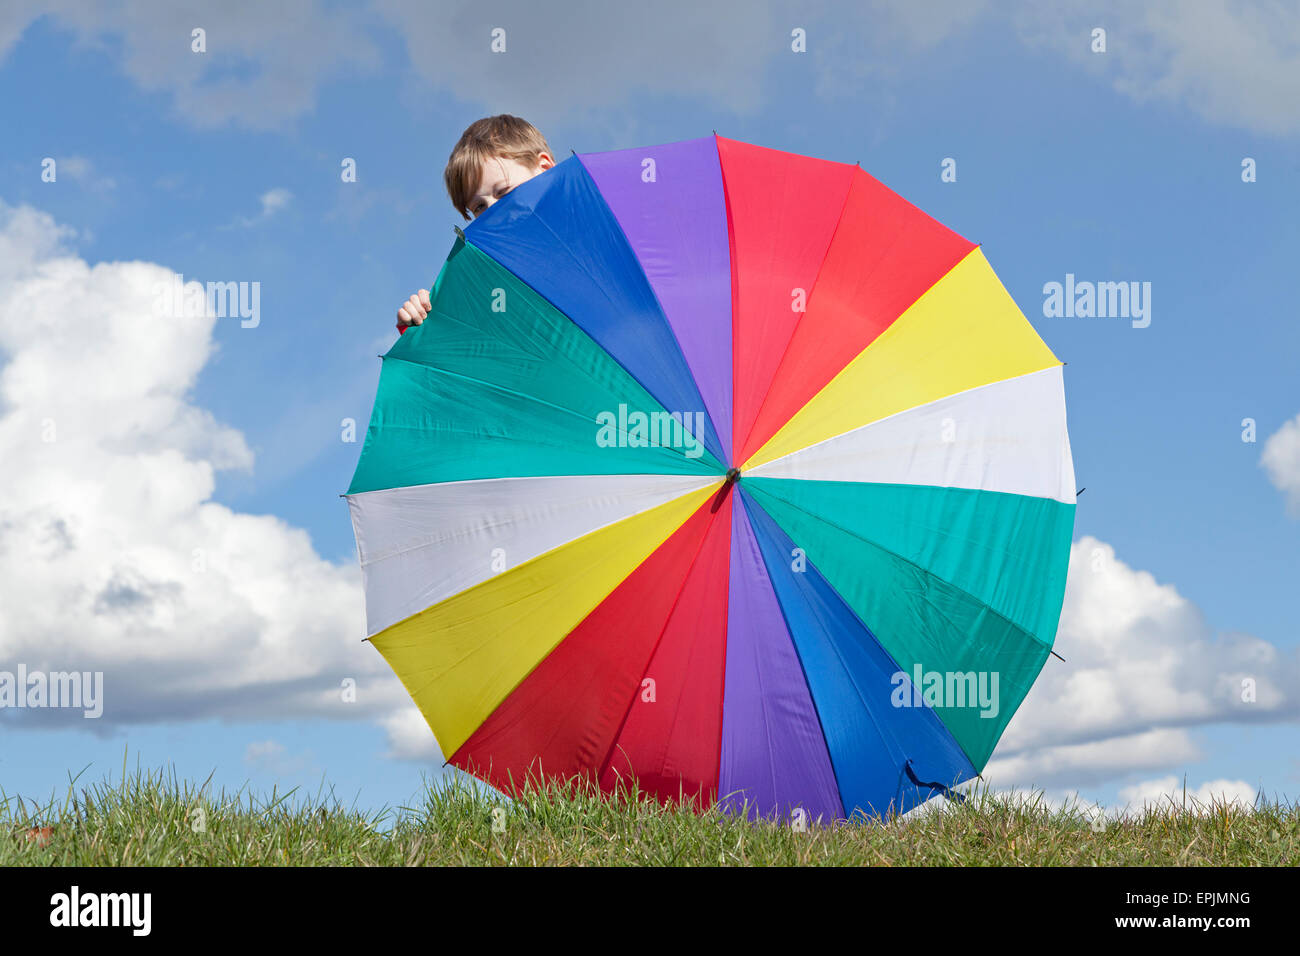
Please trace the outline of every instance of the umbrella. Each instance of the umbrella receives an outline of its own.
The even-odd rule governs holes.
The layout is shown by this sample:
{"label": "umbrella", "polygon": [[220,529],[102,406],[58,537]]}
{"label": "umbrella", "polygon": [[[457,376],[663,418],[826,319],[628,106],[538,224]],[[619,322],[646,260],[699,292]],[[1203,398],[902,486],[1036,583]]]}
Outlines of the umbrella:
{"label": "umbrella", "polygon": [[608,791],[629,780],[665,801],[719,801],[725,812],[830,819],[904,811],[977,775],[1051,652],[1062,602],[1076,499],[1061,366],[1005,290],[980,249],[852,166],[714,136],[649,147],[574,155],[507,194],[459,233],[431,291],[432,313],[384,354],[376,401],[348,498],[362,568],[369,635],[423,713],[448,762],[512,794],[527,780],[586,778]]}

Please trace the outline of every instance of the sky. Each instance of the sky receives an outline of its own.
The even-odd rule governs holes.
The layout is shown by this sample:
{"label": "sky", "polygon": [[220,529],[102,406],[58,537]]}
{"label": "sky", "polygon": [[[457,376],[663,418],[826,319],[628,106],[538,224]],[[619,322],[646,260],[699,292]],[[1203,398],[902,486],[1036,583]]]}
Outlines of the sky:
{"label": "sky", "polygon": [[[1294,289],[1300,233],[1300,11],[1274,3],[986,2],[544,4],[376,0],[370,3],[13,2],[0,7],[0,630],[0,669],[103,671],[103,712],[0,709],[0,796],[44,803],[79,783],[119,779],[125,762],[234,790],[321,792],[367,810],[408,805],[443,766],[430,730],[366,635],[361,580],[345,499],[399,304],[434,280],[460,223],[440,178],[453,143],[473,119],[506,111],[533,121],[557,157],[710,135],[853,163],[975,243],[1065,369],[1070,438],[1080,495],[1056,650],[983,772],[989,786],[1115,809],[1186,793],[1252,802],[1300,797],[1300,644],[1295,597],[1300,571],[1300,324]],[[1068,278],[1148,288],[1146,318],[1049,316],[1045,288]],[[244,315],[159,315],[157,297],[177,272],[187,280],[258,283],[258,307]]]}

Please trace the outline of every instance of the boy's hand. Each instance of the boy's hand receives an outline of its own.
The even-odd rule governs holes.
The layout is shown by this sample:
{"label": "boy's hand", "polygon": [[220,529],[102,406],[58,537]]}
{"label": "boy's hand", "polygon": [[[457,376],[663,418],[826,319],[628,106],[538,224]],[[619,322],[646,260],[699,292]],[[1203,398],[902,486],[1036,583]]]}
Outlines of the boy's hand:
{"label": "boy's hand", "polygon": [[413,294],[409,299],[397,312],[397,328],[400,333],[404,333],[406,329],[414,325],[420,325],[431,309],[431,304],[428,290],[422,288],[417,294]]}

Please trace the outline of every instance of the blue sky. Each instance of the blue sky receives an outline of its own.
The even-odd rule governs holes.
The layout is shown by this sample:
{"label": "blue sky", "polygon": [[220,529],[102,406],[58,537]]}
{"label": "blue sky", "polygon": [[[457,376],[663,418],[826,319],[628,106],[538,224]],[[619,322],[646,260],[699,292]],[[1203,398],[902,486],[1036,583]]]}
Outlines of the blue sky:
{"label": "blue sky", "polygon": [[[984,774],[995,786],[1035,787],[1112,806],[1179,790],[1300,796],[1300,645],[1294,595],[1300,564],[1300,339],[1294,292],[1300,225],[1300,16],[1275,5],[1061,3],[1045,14],[1030,4],[658,4],[628,12],[517,4],[299,3],[229,11],[214,4],[105,4],[92,13],[18,2],[0,15],[0,448],[11,465],[0,502],[0,667],[103,669],[107,708],[99,721],[64,711],[0,711],[0,787],[42,800],[85,766],[90,780],[120,773],[122,755],[233,789],[333,785],[340,799],[370,808],[404,803],[441,764],[427,728],[364,635],[352,531],[342,498],[361,446],[340,440],[345,418],[363,432],[398,304],[434,279],[459,223],[440,182],[448,151],[469,121],[500,111],[524,116],[541,127],[558,157],[709,134],[853,163],[982,247],[1007,288],[1066,368],[1071,443],[1080,488],[1071,573],[1057,650]],[[203,281],[259,281],[260,322],[151,317],[149,288],[164,271]],[[1150,282],[1152,322],[1043,316],[1044,284],[1077,280]],[[340,703],[338,688],[349,677],[359,684],[357,703]],[[507,52],[489,52],[491,27],[507,29]],[[1258,700],[1240,701],[1240,679],[1257,680]],[[193,27],[206,29],[207,53],[190,51]],[[791,52],[793,28],[806,29],[808,53]],[[357,183],[340,181],[343,158],[356,159]],[[956,159],[957,181],[940,181],[944,158]],[[1257,181],[1242,182],[1243,158],[1255,160]],[[56,181],[42,181],[43,159],[55,159]],[[1092,52],[1096,27],[1106,30],[1106,52]],[[1257,441],[1243,442],[1243,419],[1254,419]],[[212,565],[195,577],[196,549]]]}

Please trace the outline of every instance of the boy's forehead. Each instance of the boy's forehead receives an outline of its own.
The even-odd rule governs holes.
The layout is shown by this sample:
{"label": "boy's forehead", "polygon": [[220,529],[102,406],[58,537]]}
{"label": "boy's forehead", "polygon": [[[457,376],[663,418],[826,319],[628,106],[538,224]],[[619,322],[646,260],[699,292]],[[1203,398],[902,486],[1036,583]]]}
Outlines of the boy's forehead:
{"label": "boy's forehead", "polygon": [[483,160],[480,169],[480,179],[476,193],[480,195],[491,194],[499,182],[510,177],[509,160],[497,157],[488,157]]}
{"label": "boy's forehead", "polygon": [[483,159],[480,167],[481,179],[485,181],[499,179],[504,175],[508,175],[512,167],[522,165],[510,158],[498,156],[490,156]]}

